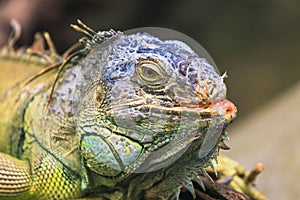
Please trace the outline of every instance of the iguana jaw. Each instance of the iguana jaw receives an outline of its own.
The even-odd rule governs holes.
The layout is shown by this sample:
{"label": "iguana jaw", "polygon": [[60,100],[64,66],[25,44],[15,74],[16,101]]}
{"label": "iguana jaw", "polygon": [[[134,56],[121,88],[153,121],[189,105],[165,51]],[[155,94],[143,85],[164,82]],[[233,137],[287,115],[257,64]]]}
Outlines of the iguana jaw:
{"label": "iguana jaw", "polygon": [[[210,137],[209,134],[215,134],[214,141],[208,141],[208,143],[213,143],[212,147],[211,145],[199,143],[199,147],[208,148],[200,154],[211,153],[209,149],[213,149],[217,145],[224,130],[223,128],[233,121],[236,116],[236,112],[237,110],[233,103],[225,99],[208,104],[202,105],[191,105],[168,107],[153,104],[149,104],[136,106],[136,110],[146,110],[151,113],[161,116],[165,115],[164,118],[160,118],[156,121],[165,120],[165,127],[160,131],[173,132],[167,137],[164,135],[160,136],[154,131],[148,130],[152,137],[149,136],[149,141],[144,137],[145,140],[139,142],[146,144],[145,149],[145,155],[138,159],[135,165],[140,166],[136,169],[132,169],[130,166],[128,172],[132,170],[136,173],[140,173],[148,171],[153,171],[167,166],[172,162],[181,156],[192,142],[198,139],[203,142],[205,137]],[[182,127],[186,123],[190,124],[185,128],[180,127],[174,128],[173,124],[168,124],[169,119],[170,120],[178,121],[179,126],[182,119]],[[156,143],[154,138],[159,138]],[[147,144],[152,144],[148,148]],[[121,132],[118,134],[125,134]],[[126,111],[122,111],[123,114]],[[129,119],[132,116],[128,116]]]}

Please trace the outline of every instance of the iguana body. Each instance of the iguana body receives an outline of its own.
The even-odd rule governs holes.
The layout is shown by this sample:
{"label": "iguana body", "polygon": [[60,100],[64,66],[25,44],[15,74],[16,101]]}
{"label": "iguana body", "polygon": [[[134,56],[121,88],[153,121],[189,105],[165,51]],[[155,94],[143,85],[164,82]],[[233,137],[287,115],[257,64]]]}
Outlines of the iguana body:
{"label": "iguana body", "polygon": [[[0,169],[0,196],[24,199],[38,198],[43,199],[68,199],[89,196],[100,196],[110,199],[171,199],[176,198],[178,190],[198,176],[215,156],[226,127],[235,117],[236,109],[233,104],[225,99],[226,89],[223,79],[205,59],[200,57],[184,43],[176,41],[162,41],[148,34],[137,33],[130,35],[113,32],[98,32],[89,40],[82,41],[87,45],[85,49],[65,59],[40,50],[41,53],[33,63],[28,53],[19,51],[2,52],[0,59],[1,67],[22,65],[22,76],[17,80],[18,84],[8,91],[0,105],[0,134],[1,138]],[[24,85],[25,78],[30,67],[33,75],[44,66],[54,65],[62,62],[62,72],[57,76],[57,70],[52,70]],[[41,57],[44,56],[56,58],[51,61]],[[8,90],[6,86],[0,89]],[[53,85],[57,77],[58,81]]]}

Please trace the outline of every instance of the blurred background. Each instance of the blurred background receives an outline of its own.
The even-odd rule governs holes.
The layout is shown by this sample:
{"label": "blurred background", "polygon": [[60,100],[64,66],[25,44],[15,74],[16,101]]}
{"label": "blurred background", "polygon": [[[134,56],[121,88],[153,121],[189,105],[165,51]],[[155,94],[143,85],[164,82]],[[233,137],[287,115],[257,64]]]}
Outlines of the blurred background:
{"label": "blurred background", "polygon": [[264,164],[265,170],[258,180],[257,185],[270,199],[300,199],[300,185],[297,180],[300,175],[300,161],[299,157],[300,149],[300,68],[299,64],[300,28],[300,0],[243,0],[239,1],[205,0],[167,0],[163,1],[157,0],[148,1],[134,0],[71,0],[0,0],[0,45],[5,45],[10,30],[9,21],[13,18],[18,20],[22,25],[22,35],[17,45],[31,45],[34,33],[38,31],[46,31],[50,32],[59,52],[62,52],[83,35],[76,32],[69,27],[69,23],[75,23],[78,18],[96,30],[106,30],[112,28],[116,30],[126,30],[139,27],[152,26],[174,29],[190,36],[200,43],[212,56],[221,73],[227,71],[229,76],[226,80],[228,88],[228,98],[238,106],[238,118],[231,126],[229,130],[231,138],[229,144],[233,149],[225,153],[242,163],[247,169],[251,169],[258,161]]}

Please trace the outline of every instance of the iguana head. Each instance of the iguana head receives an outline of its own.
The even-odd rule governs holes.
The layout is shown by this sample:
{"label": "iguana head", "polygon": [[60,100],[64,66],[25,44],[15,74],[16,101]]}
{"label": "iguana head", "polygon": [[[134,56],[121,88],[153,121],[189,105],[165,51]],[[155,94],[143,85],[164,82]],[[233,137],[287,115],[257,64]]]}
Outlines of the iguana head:
{"label": "iguana head", "polygon": [[129,174],[149,172],[167,167],[183,157],[191,145],[197,153],[197,157],[193,157],[199,164],[195,168],[203,168],[215,152],[227,125],[235,118],[236,108],[230,101],[226,100],[226,87],[224,82],[224,76],[220,75],[207,58],[198,54],[185,43],[178,40],[163,40],[147,33],[140,32],[127,35],[118,33],[94,46],[83,63],[83,84],[87,85],[84,90],[81,104],[78,110],[78,128],[81,152],[87,168],[100,175],[113,178],[124,177]]}

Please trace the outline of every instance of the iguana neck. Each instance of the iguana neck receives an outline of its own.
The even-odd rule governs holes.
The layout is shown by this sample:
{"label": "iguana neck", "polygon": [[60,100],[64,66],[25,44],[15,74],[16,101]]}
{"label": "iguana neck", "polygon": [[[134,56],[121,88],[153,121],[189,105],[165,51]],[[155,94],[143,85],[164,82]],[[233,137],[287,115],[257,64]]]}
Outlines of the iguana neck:
{"label": "iguana neck", "polygon": [[0,98],[2,98],[6,91],[10,89],[18,83],[22,83],[39,72],[45,67],[50,64],[41,59],[39,60],[37,57],[33,58],[28,54],[22,51],[16,52],[10,52],[3,50],[5,49],[0,49],[0,61],[1,65],[0,82]]}

